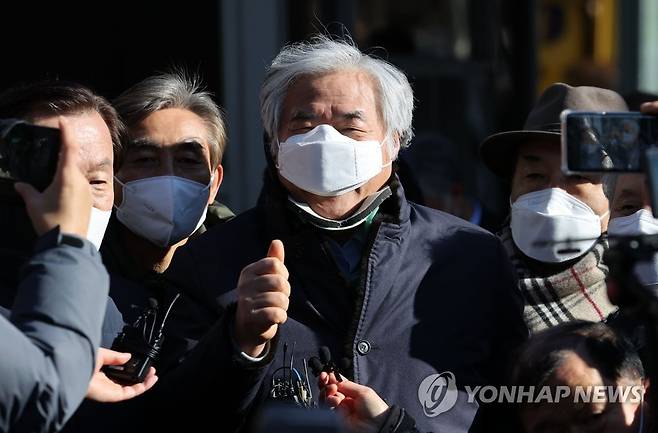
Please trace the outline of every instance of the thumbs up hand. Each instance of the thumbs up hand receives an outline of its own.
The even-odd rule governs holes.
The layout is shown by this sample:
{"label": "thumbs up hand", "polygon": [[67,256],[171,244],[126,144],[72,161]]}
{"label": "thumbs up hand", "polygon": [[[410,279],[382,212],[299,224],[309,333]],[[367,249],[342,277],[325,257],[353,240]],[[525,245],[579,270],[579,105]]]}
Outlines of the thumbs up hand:
{"label": "thumbs up hand", "polygon": [[275,336],[279,325],[284,323],[287,319],[287,312],[291,287],[288,281],[289,274],[284,264],[284,250],[283,243],[279,240],[272,240],[266,257],[245,267],[240,274],[237,287],[238,299],[235,323],[235,335],[239,348],[249,356],[258,357],[265,348],[265,344]]}

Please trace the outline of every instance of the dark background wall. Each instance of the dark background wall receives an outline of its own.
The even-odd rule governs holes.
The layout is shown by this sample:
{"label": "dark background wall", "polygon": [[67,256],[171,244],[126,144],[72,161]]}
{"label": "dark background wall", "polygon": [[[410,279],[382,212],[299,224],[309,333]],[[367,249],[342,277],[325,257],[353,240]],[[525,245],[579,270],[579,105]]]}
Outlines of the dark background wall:
{"label": "dark background wall", "polygon": [[85,2],[83,8],[63,1],[43,2],[24,0],[19,2],[5,1],[0,9],[0,38],[2,48],[0,74],[0,88],[35,79],[56,78],[79,81],[92,87],[106,96],[113,97],[130,85],[152,73],[171,64],[185,64],[202,71],[210,89],[221,99],[220,47],[218,27],[219,3],[211,1],[196,1],[193,7],[185,7],[185,1],[176,7],[168,6],[167,2],[149,0],[93,2]]}
{"label": "dark background wall", "polygon": [[[639,0],[192,0],[173,3],[151,0],[88,2],[82,7],[64,2],[4,1],[0,9],[0,90],[20,82],[46,78],[58,78],[83,82],[111,99],[142,78],[175,64],[199,71],[219,104],[225,108],[230,143],[224,159],[225,179],[219,197],[238,212],[253,206],[259,194],[264,164],[258,95],[265,68],[284,43],[297,41],[319,31],[351,36],[361,48],[386,59],[406,72],[417,97],[413,124],[418,138],[410,147],[408,174],[417,178],[428,204],[467,218],[475,205],[492,217],[486,227],[494,230],[509,208],[507,185],[492,175],[479,161],[478,148],[483,138],[494,132],[520,128],[536,96],[548,82],[563,81],[576,85],[593,84],[628,92],[637,87]],[[449,201],[463,203],[464,210],[450,208]]]}

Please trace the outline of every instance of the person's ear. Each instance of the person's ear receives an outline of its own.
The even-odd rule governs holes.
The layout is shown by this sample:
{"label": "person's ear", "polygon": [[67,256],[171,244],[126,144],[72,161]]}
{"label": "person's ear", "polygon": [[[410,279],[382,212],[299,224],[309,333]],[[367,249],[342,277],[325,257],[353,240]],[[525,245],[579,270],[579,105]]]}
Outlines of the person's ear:
{"label": "person's ear", "polygon": [[212,182],[210,186],[210,191],[208,200],[207,204],[210,205],[214,202],[223,179],[223,168],[221,164],[219,164],[213,173]]}
{"label": "person's ear", "polygon": [[390,154],[388,155],[391,161],[397,160],[400,148],[400,137],[398,133],[393,133],[390,137],[386,139],[387,143],[387,150]]}

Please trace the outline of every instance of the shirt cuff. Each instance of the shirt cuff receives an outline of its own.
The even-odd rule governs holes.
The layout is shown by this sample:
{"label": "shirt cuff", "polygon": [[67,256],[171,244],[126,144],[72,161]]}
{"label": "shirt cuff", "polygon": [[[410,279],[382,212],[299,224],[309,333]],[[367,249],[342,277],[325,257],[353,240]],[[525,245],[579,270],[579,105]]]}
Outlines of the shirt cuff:
{"label": "shirt cuff", "polygon": [[268,356],[270,348],[270,343],[271,342],[267,341],[264,349],[261,353],[261,355],[257,357],[253,357],[249,355],[244,352],[240,352],[241,357],[244,359],[251,362],[258,362],[262,361]]}
{"label": "shirt cuff", "polygon": [[34,252],[39,253],[48,249],[63,245],[68,245],[82,249],[85,248],[85,244],[86,240],[78,236],[61,232],[59,226],[57,226],[36,239],[34,247]]}

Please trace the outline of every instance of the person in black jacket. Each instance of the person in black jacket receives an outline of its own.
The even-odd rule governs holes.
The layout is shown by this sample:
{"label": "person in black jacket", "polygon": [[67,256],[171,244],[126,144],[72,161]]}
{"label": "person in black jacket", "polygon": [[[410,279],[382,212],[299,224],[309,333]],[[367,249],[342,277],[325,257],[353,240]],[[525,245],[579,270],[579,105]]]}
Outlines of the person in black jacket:
{"label": "person in black jacket", "polygon": [[[305,364],[325,345],[348,379],[369,386],[383,399],[406,409],[422,431],[466,431],[483,427],[495,413],[467,401],[464,385],[501,382],[509,352],[528,336],[521,315],[521,302],[509,261],[497,237],[456,217],[408,202],[390,163],[412,137],[413,92],[404,74],[392,65],[362,53],[351,43],[318,36],[307,42],[285,47],[271,64],[261,91],[261,114],[267,138],[268,171],[259,205],[225,224],[215,227],[180,250],[165,275],[186,297],[175,311],[169,330],[201,341],[160,385],[162,395],[161,413],[194,413],[183,421],[186,428],[216,428],[219,421],[224,431],[247,429],[262,406],[278,394],[275,387],[283,366],[294,367],[288,376],[303,377]],[[450,393],[439,401],[437,376],[450,376]],[[184,377],[204,378],[186,389],[180,386]],[[317,398],[320,389],[311,381],[310,392]],[[185,389],[186,400],[174,399]]]}

